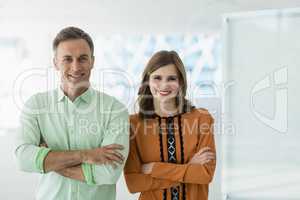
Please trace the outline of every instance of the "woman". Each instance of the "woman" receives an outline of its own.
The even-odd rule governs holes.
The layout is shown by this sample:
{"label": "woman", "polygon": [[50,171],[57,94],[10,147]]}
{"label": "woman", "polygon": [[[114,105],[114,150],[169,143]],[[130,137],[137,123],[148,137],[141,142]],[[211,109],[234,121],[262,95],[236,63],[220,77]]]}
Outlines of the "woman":
{"label": "woman", "polygon": [[183,63],[176,52],[172,51],[159,51],[149,61],[144,71],[138,99],[139,107],[139,113],[130,116],[131,130],[130,152],[125,167],[124,172],[127,185],[130,192],[141,192],[139,199],[144,200],[208,200],[208,185],[212,180],[216,164],[215,157],[215,149],[213,133],[213,124],[214,120],[207,110],[194,108],[189,101],[185,99],[187,86],[186,75]]}

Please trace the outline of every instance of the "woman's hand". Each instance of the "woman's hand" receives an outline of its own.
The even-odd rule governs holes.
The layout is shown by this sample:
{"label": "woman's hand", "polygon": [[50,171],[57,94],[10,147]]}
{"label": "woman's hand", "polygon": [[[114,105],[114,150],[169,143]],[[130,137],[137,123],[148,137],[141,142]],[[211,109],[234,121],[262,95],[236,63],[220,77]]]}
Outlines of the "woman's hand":
{"label": "woman's hand", "polygon": [[215,156],[215,154],[211,151],[209,147],[205,147],[201,149],[200,148],[199,152],[196,153],[189,162],[191,164],[200,164],[202,165],[207,163],[211,161],[216,159]]}
{"label": "woman's hand", "polygon": [[150,162],[152,163],[147,163],[142,165],[142,173],[147,174],[151,174],[154,164],[154,162]]}

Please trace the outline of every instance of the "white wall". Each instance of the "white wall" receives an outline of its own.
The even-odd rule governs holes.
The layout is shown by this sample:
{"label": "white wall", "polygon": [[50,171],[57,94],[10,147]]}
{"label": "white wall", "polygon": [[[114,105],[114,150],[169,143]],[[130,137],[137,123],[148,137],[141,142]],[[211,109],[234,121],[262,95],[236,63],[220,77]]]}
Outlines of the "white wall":
{"label": "white wall", "polygon": [[299,55],[300,45],[299,35],[300,31],[300,9],[281,10],[245,13],[232,15],[228,15],[224,20],[225,68],[225,82],[234,81],[226,92],[225,99],[225,120],[234,124],[234,131],[224,137],[224,146],[225,162],[223,170],[224,174],[224,192],[228,195],[228,199],[275,200],[286,200],[299,199],[300,195],[299,189],[300,181],[300,162],[299,155],[300,149],[299,142],[300,136],[299,131],[300,95],[299,91],[300,79],[300,59]]}
{"label": "white wall", "polygon": [[[45,1],[33,0],[29,1],[5,0],[0,2],[0,36],[8,38],[28,32],[33,40],[39,40],[40,46],[31,48],[51,49],[48,40],[54,35],[49,35],[49,29],[53,34],[66,25],[77,25],[90,32],[101,32],[105,34],[116,33],[192,33],[221,31],[221,15],[225,12],[271,8],[278,8],[300,6],[299,1],[293,0],[284,1],[276,0],[271,2],[258,0],[254,1],[201,1],[197,0],[179,1],[142,1],[138,0],[122,1],[95,1],[83,2],[78,0],[68,1],[49,0]],[[235,81],[247,80],[250,76],[252,81],[259,80],[271,71],[278,64],[273,58],[278,56],[266,55],[268,51],[261,48],[275,49],[273,42],[274,32],[271,25],[271,31],[267,31],[270,25],[269,21],[260,21],[258,17],[255,24],[259,23],[260,30],[256,32],[247,27],[252,27],[253,23],[246,24],[247,29],[234,27],[228,35],[233,40],[236,35],[240,36],[236,41],[247,41],[254,46],[243,50],[247,51],[246,68],[239,68],[240,63],[233,65],[234,70],[228,70],[228,79],[239,78]],[[35,175],[18,172],[15,168],[13,157],[13,144],[14,130],[10,130],[9,134],[5,134],[0,131],[0,156],[3,160],[0,166],[1,177],[0,182],[1,187],[0,199],[33,199],[33,195],[37,178]],[[295,109],[289,113],[289,131],[287,135],[291,135],[289,141],[294,141],[296,131],[298,127],[296,122],[299,111],[296,106],[299,101],[296,85],[290,82],[297,79],[296,63],[299,61],[295,52],[299,52],[296,44],[298,32],[297,25],[292,30],[295,21],[290,21],[287,17],[282,25],[287,25],[283,44],[288,52],[281,57],[283,63],[288,65],[289,83],[289,106]],[[118,185],[118,199],[134,199],[127,191],[122,177]],[[37,58],[35,64],[47,66],[51,64],[49,57],[52,52],[45,53],[33,56]],[[245,107],[233,107],[238,114],[249,106],[249,98],[242,104],[237,97],[232,99],[233,105],[240,105]],[[260,51],[266,54],[263,58],[273,63],[266,65],[257,65],[256,61],[251,61]],[[228,154],[228,159],[236,163],[239,159],[230,153],[235,150],[245,152],[234,147],[234,149],[226,148],[218,149]],[[225,49],[231,57],[240,51],[240,47],[235,50]],[[240,182],[229,182],[229,185],[225,182],[229,192],[233,192],[234,184]],[[277,134],[277,144],[279,150],[286,147],[278,141],[283,138]],[[295,143],[290,142],[291,152],[299,150]],[[231,145],[231,138],[236,145],[240,142],[230,136],[227,141]],[[257,33],[263,33],[264,40],[257,44],[257,39],[262,37]],[[12,88],[12,85],[5,83],[0,88]],[[247,83],[239,83],[242,89],[237,90],[242,92]],[[268,128],[263,125],[259,125],[268,134]],[[282,159],[286,154],[285,150],[279,153]],[[221,178],[220,169],[218,169],[216,179]],[[246,119],[244,114],[233,119]],[[248,111],[247,115],[254,121],[252,114]],[[11,120],[9,118],[4,124],[9,124]],[[268,150],[273,153],[273,149],[271,145]],[[0,107],[4,108],[8,105],[1,104]],[[8,58],[0,56],[2,61]],[[296,39],[290,41],[289,36]],[[249,75],[256,72],[255,77]],[[263,157],[270,154],[264,154],[259,157]],[[250,67],[254,71],[247,71]],[[17,67],[13,73],[18,72]],[[219,191],[219,186],[214,190]],[[293,193],[293,188],[289,187]],[[297,155],[294,160],[297,161]],[[249,156],[244,154],[241,156]]]}

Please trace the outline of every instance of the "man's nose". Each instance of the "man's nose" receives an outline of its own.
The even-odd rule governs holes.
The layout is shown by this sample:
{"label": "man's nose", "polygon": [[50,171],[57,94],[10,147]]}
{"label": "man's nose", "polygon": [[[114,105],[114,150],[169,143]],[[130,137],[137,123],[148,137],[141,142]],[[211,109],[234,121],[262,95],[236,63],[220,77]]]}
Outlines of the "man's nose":
{"label": "man's nose", "polygon": [[76,60],[73,61],[71,67],[72,65],[72,71],[80,71],[81,69],[81,67],[80,62],[79,62]]}

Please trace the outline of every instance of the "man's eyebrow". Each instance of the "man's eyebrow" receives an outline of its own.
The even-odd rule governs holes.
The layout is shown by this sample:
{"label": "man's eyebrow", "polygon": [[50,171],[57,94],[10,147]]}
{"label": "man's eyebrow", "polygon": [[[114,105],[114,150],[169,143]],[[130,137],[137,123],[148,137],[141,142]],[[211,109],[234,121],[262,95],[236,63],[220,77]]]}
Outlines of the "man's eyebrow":
{"label": "man's eyebrow", "polygon": [[[88,56],[87,54],[83,54],[78,57],[80,58],[85,57],[89,57]],[[71,58],[73,56],[69,55],[64,55],[63,58]]]}
{"label": "man's eyebrow", "polygon": [[65,58],[68,58],[73,56],[67,55],[62,56]]}
{"label": "man's eyebrow", "polygon": [[80,57],[88,57],[88,55],[87,54],[84,54],[80,55]]}

